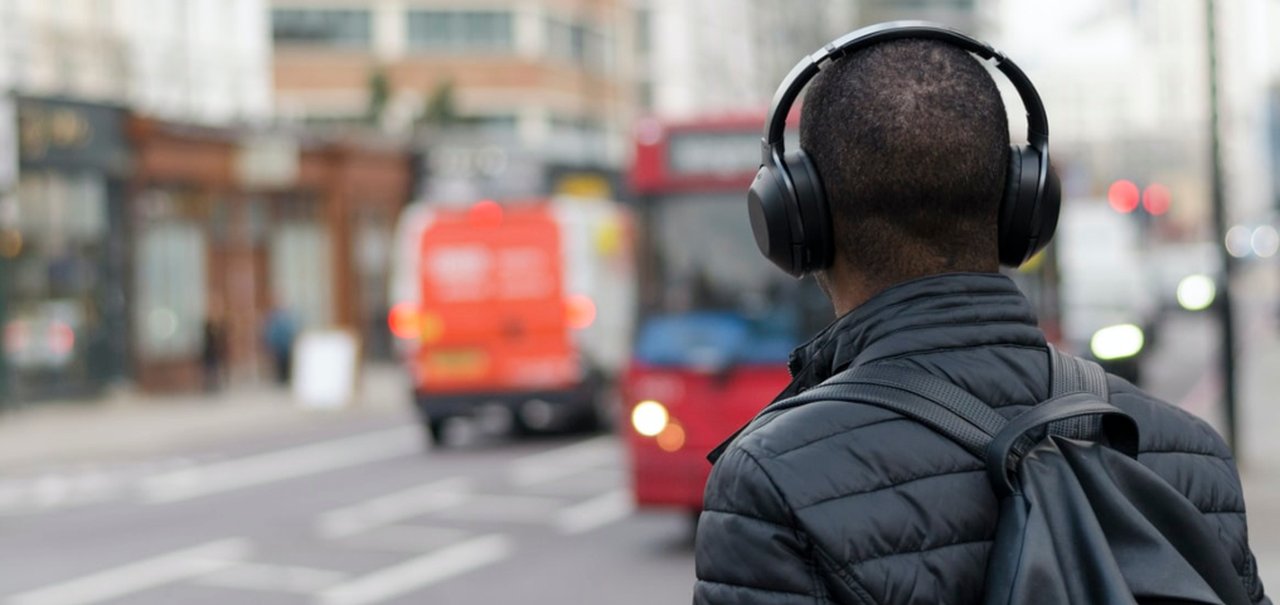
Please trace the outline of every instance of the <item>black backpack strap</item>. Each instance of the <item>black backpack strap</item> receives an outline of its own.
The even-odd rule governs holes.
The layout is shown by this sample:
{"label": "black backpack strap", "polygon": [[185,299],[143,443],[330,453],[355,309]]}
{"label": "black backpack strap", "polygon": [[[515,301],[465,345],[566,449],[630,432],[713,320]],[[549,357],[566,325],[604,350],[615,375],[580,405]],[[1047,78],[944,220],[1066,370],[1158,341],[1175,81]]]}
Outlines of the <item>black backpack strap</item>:
{"label": "black backpack strap", "polygon": [[1097,424],[1095,437],[1105,437],[1107,445],[1131,457],[1136,457],[1139,447],[1137,426],[1132,418],[1117,408],[1088,392],[1076,392],[1053,398],[1013,418],[1000,433],[995,436],[986,453],[987,470],[990,481],[998,496],[1003,497],[1014,491],[1009,475],[1010,462],[1021,458],[1025,451],[1023,439],[1034,430],[1046,426],[1053,432],[1056,426],[1081,420],[1090,420]]}
{"label": "black backpack strap", "polygon": [[952,440],[980,458],[984,456],[993,437],[1009,422],[991,407],[960,387],[921,371],[872,364],[848,369],[815,388],[770,406],[768,412],[785,409],[819,401],[845,401],[863,403],[898,413],[923,424]]}
{"label": "black backpack strap", "polygon": [[1053,346],[1049,345],[1051,362],[1052,390],[1051,397],[1056,397],[1076,392],[1087,392],[1093,394],[1103,401],[1109,401],[1109,391],[1105,371],[1096,363],[1063,353]]}
{"label": "black backpack strap", "polygon": [[[770,405],[764,412],[779,411],[819,401],[840,401],[861,403],[896,412],[923,424],[960,445],[980,458],[985,459],[992,442],[1011,422],[986,403],[957,385],[922,371],[877,364],[850,367],[822,384],[803,393]],[[1047,411],[1035,414],[1025,413],[1019,416],[1026,427],[1016,432],[1022,435],[1034,427],[1048,423],[1053,434],[1074,438],[1096,440],[1103,431],[1101,415],[1120,412],[1107,404],[1108,398],[1105,372],[1095,363],[1064,354],[1051,346],[1052,400],[1074,393],[1088,393],[1101,402],[1102,407],[1056,417]],[[1022,444],[1012,443],[1009,447],[1016,454]]]}
{"label": "black backpack strap", "polygon": [[[1051,399],[1074,393],[1090,393],[1103,402],[1109,402],[1109,390],[1105,371],[1096,363],[1063,353],[1053,346],[1049,345],[1051,368]],[[1096,439],[1101,428],[1099,418],[1095,416],[1081,416],[1055,422],[1050,425],[1050,433],[1076,439]]]}

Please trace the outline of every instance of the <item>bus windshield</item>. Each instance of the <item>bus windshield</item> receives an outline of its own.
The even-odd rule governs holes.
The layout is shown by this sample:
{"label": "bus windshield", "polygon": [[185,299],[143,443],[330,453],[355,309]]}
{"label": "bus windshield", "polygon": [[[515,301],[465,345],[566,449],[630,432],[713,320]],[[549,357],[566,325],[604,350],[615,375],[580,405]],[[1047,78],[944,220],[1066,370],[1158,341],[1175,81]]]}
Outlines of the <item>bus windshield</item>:
{"label": "bus windshield", "polygon": [[831,321],[831,308],[812,279],[793,280],[759,255],[748,222],[744,193],[735,193],[668,196],[654,201],[648,211],[649,264],[651,271],[645,287],[645,316],[638,335],[637,358],[651,364],[725,367],[740,364],[767,364],[784,362],[792,349]]}

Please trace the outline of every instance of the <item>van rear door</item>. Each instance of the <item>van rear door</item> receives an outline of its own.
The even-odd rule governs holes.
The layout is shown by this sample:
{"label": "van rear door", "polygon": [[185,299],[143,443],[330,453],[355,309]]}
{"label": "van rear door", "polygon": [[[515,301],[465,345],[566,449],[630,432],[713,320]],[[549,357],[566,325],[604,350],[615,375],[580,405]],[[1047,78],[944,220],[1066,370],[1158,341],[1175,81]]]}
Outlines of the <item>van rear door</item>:
{"label": "van rear door", "polygon": [[483,202],[467,210],[443,214],[423,233],[421,274],[422,294],[422,346],[418,353],[417,368],[421,384],[428,392],[529,391],[566,387],[578,379],[579,369],[569,334],[564,297],[560,234],[557,225],[545,204],[503,207],[491,202]]}

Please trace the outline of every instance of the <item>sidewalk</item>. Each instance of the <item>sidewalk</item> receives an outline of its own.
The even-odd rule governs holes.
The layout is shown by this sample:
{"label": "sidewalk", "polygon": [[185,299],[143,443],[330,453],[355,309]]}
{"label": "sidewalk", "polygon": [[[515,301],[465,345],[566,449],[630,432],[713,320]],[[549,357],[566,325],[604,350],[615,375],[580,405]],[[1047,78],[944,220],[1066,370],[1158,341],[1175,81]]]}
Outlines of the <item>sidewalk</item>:
{"label": "sidewalk", "polygon": [[1280,594],[1280,439],[1275,438],[1280,431],[1280,370],[1280,343],[1269,333],[1266,345],[1253,348],[1240,357],[1248,359],[1240,369],[1240,392],[1239,429],[1242,448],[1238,453],[1240,470],[1245,489],[1251,546],[1258,560],[1264,583],[1271,595]]}
{"label": "sidewalk", "polygon": [[[1239,447],[1237,452],[1238,464],[1244,486],[1248,513],[1250,544],[1258,560],[1262,578],[1273,601],[1280,592],[1280,439],[1276,439],[1280,432],[1280,328],[1272,304],[1280,288],[1275,271],[1266,265],[1245,273],[1237,283],[1242,285],[1236,303],[1239,341],[1237,358]],[[1216,398],[1212,409],[1220,416],[1221,402]],[[1216,427],[1222,427],[1221,418],[1210,418]]]}
{"label": "sidewalk", "polygon": [[24,466],[41,466],[153,456],[229,440],[378,418],[409,414],[409,385],[400,367],[392,364],[373,364],[364,366],[355,402],[342,410],[309,410],[298,407],[287,390],[271,385],[238,387],[211,394],[149,395],[133,393],[108,395],[105,399],[87,402],[53,402],[0,414],[0,469]]}

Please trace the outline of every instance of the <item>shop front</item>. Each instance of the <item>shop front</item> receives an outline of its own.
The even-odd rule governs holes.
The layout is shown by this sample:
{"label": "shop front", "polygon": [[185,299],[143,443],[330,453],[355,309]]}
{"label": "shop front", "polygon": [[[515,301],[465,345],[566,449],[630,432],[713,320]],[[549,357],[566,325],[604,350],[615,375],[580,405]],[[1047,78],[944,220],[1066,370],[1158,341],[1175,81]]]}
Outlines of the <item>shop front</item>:
{"label": "shop front", "polygon": [[123,289],[127,239],[123,216],[124,184],[130,161],[124,130],[124,111],[115,107],[51,98],[19,97],[14,101],[19,162],[17,182],[3,200],[0,216],[0,280],[4,280],[0,310],[3,333],[5,399],[19,404],[46,399],[89,396],[128,373],[127,292]]}
{"label": "shop front", "polygon": [[296,134],[197,129],[136,117],[130,125],[138,162],[131,186],[131,218],[135,230],[133,330],[138,383],[147,390],[190,390],[232,383],[263,382],[276,375],[274,340],[294,337],[305,329],[343,327],[361,335],[366,350],[385,340],[386,250],[397,211],[408,197],[409,163],[402,151],[307,139]]}

